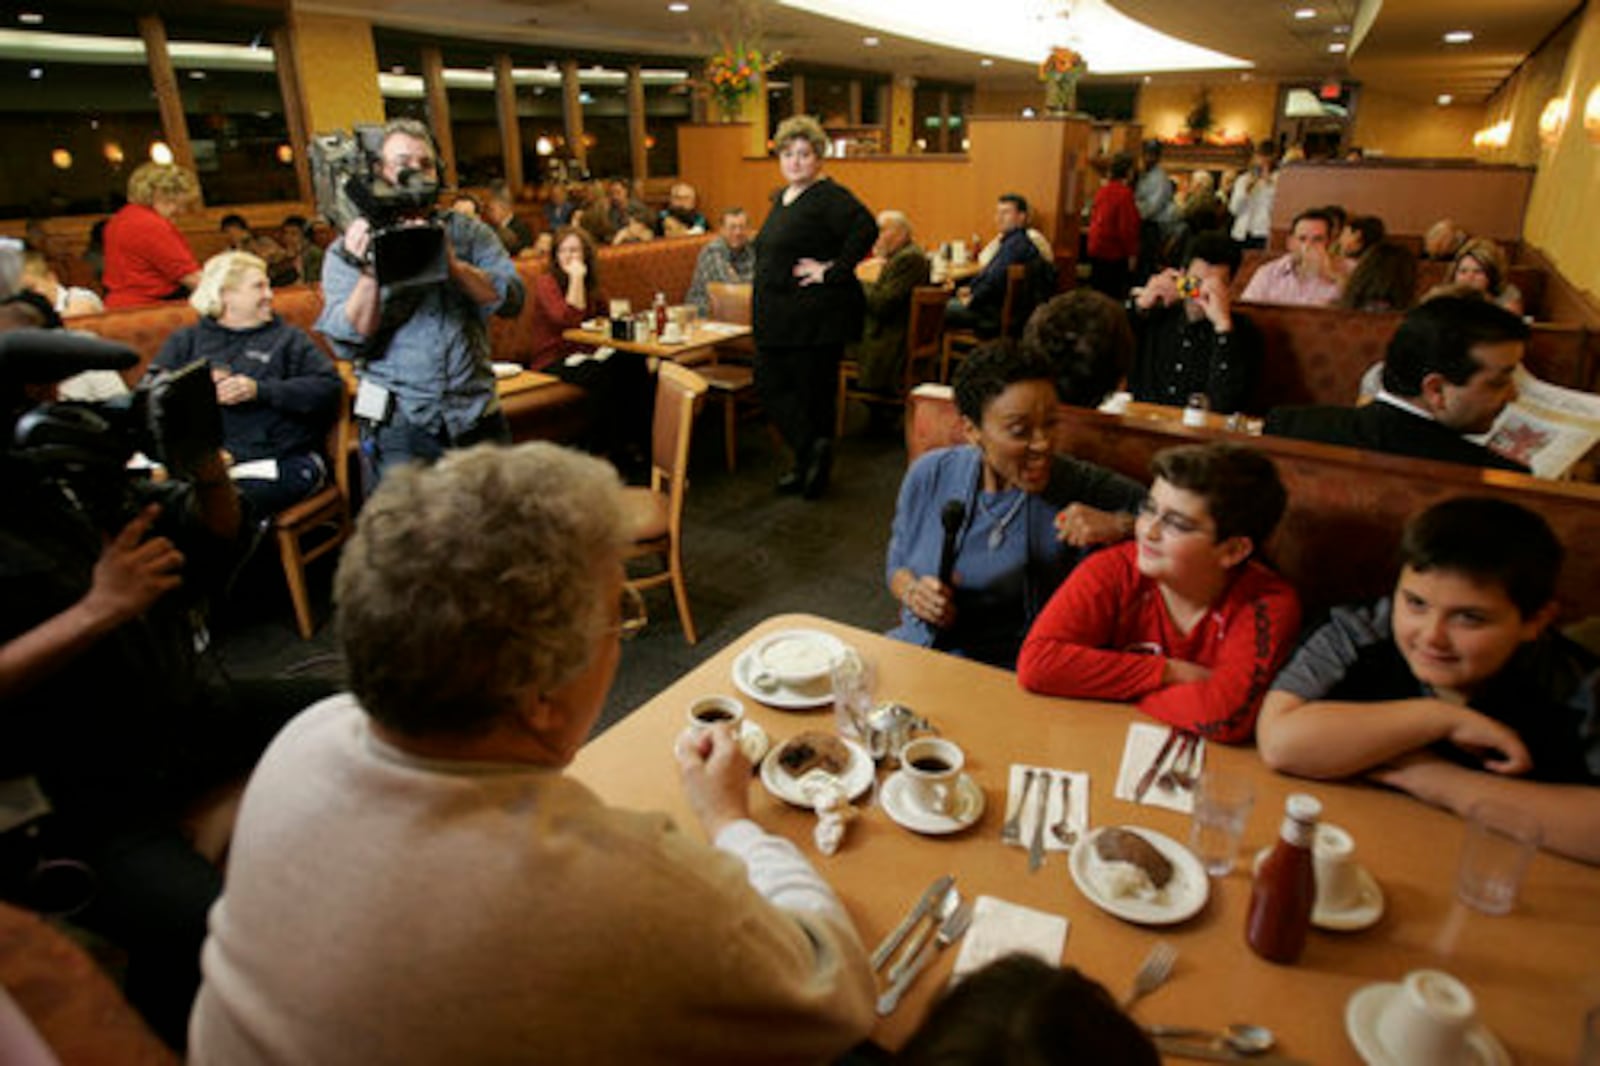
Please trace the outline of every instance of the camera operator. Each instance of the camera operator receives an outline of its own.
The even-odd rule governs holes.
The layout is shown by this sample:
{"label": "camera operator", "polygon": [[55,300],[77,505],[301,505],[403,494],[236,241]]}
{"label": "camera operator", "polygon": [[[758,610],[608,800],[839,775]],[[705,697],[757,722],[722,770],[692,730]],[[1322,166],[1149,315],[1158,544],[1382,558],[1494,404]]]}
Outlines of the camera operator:
{"label": "camera operator", "polygon": [[[357,361],[361,383],[355,410],[361,424],[363,452],[377,477],[391,464],[436,458],[447,448],[510,439],[509,428],[498,401],[491,367],[487,320],[491,312],[510,318],[519,311],[524,294],[513,264],[492,228],[456,212],[434,212],[430,205],[424,217],[409,219],[410,224],[443,226],[447,273],[439,283],[380,286],[372,253],[385,234],[369,216],[353,220],[325,260],[322,281],[325,307],[316,326],[344,356]],[[417,120],[398,119],[385,125],[376,180],[395,190],[437,190],[437,165],[431,133]]]}
{"label": "camera operator", "polygon": [[[126,425],[113,421],[111,407],[34,407],[52,400],[55,382],[86,369],[124,369],[137,361],[132,351],[100,340],[55,331],[19,330],[0,333],[0,490],[7,503],[0,516],[0,779],[33,779],[51,813],[4,838],[8,870],[31,858],[35,876],[0,886],[25,904],[72,915],[128,952],[127,996],[166,1041],[181,1048],[199,975],[198,952],[206,931],[206,912],[223,885],[217,860],[232,826],[228,802],[277,728],[327,685],[226,684],[215,664],[202,657],[199,612],[206,588],[220,584],[235,559],[241,524],[240,501],[217,448],[185,447],[170,454],[171,481],[134,490],[122,464],[133,445]],[[46,893],[37,871],[65,865],[84,873],[65,898]],[[38,435],[18,424],[25,416],[48,423]]]}

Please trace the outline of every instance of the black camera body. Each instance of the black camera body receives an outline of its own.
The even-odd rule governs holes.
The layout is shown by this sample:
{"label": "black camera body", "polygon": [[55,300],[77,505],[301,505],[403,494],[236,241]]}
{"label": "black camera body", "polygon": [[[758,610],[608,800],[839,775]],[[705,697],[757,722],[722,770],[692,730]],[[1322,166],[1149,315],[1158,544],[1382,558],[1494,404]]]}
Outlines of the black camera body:
{"label": "black camera body", "polygon": [[319,211],[334,221],[342,231],[357,218],[365,218],[371,227],[371,259],[378,282],[388,288],[402,288],[443,283],[448,277],[447,234],[438,214],[439,183],[413,170],[403,170],[393,184],[380,176],[383,127],[362,125],[349,134],[341,132],[318,136],[312,143],[311,158]]}

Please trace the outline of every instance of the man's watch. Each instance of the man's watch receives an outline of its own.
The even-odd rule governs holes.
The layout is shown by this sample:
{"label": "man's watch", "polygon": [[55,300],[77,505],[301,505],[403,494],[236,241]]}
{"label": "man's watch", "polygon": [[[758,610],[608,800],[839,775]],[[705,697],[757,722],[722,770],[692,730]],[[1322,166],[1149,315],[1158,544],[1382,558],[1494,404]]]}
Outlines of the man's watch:
{"label": "man's watch", "polygon": [[370,273],[372,265],[370,255],[366,257],[358,257],[341,244],[333,249],[336,255],[353,268],[364,273]]}

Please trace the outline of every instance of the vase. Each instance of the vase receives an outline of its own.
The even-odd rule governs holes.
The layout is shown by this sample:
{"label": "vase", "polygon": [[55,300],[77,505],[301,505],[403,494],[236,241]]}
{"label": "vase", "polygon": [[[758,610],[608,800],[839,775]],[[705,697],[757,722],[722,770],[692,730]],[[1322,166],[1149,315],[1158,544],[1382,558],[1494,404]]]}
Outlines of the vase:
{"label": "vase", "polygon": [[1078,78],[1076,74],[1054,75],[1047,83],[1045,105],[1048,114],[1059,116],[1069,115],[1076,111],[1076,89]]}
{"label": "vase", "polygon": [[724,124],[736,123],[743,120],[743,97],[723,96],[717,96],[716,103],[719,121]]}

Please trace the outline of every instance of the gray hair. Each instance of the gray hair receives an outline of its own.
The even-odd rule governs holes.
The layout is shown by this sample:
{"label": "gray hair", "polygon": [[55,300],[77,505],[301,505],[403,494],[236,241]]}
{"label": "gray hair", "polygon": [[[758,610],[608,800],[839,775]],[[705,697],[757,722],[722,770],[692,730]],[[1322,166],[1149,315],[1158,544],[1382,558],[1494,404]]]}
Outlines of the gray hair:
{"label": "gray hair", "polygon": [[908,217],[905,213],[894,209],[887,209],[879,212],[878,219],[879,228],[882,229],[885,223],[898,227],[909,237],[913,234],[912,226]]}
{"label": "gray hair", "polygon": [[600,460],[544,441],[509,447],[486,444],[451,452],[431,466],[407,465],[386,473],[343,552],[335,579],[338,634],[352,690],[370,716],[406,736],[472,735],[522,706],[530,693],[549,693],[585,670],[615,606],[607,600],[606,561],[619,559],[624,532],[621,486],[614,468]]}
{"label": "gray hair", "polygon": [[425,143],[437,160],[438,150],[430,129],[426,124],[416,118],[402,117],[386,121],[380,145],[385,144],[393,137],[399,135],[410,137]]}
{"label": "gray hair", "polygon": [[223,310],[222,294],[224,290],[238,284],[249,270],[258,270],[264,274],[268,273],[267,263],[257,255],[240,251],[226,251],[211,257],[203,267],[201,277],[189,299],[190,304],[202,317],[219,318]]}

